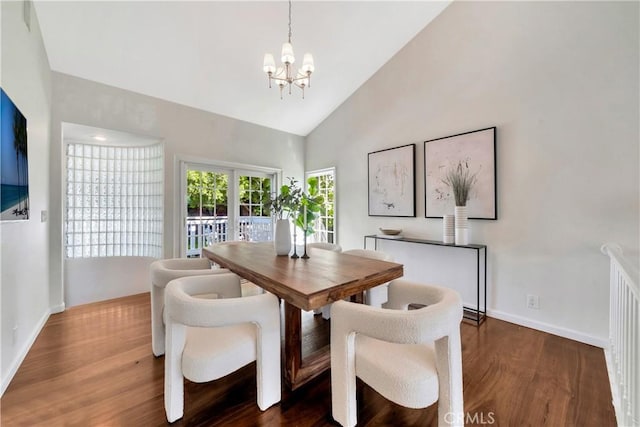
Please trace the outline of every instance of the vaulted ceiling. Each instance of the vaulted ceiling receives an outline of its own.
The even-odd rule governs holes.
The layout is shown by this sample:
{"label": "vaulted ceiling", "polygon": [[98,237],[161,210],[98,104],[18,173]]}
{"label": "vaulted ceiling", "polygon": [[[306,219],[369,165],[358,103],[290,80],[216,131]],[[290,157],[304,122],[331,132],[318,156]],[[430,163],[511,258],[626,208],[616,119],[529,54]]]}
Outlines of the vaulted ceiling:
{"label": "vaulted ceiling", "polygon": [[288,3],[281,1],[195,1],[105,1],[39,1],[35,6],[51,68],[56,71],[303,136],[308,134],[444,9],[450,2],[416,1],[293,1],[292,6],[292,42],[298,68],[305,52],[313,53],[316,71],[303,101],[298,87],[292,87],[292,94],[284,93],[282,101],[277,87],[269,89],[267,77],[261,69],[265,52],[273,53],[278,64],[282,42],[286,41],[288,30]]}

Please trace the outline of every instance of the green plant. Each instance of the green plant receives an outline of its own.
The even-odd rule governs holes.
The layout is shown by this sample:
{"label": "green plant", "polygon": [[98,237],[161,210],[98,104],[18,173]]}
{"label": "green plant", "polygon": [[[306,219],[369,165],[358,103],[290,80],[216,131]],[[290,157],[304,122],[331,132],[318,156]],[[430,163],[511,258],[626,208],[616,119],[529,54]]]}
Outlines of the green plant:
{"label": "green plant", "polygon": [[310,177],[307,181],[307,192],[302,195],[301,201],[298,214],[296,218],[296,226],[302,229],[307,236],[312,234],[315,232],[314,227],[316,219],[319,217],[322,211],[324,203],[324,197],[320,194],[319,187],[319,182],[317,177]]}
{"label": "green plant", "polygon": [[298,185],[298,181],[291,177],[288,177],[289,183],[281,186],[279,194],[272,195],[265,205],[276,219],[281,219],[292,218],[295,225],[301,229],[308,235],[313,234],[315,221],[320,214],[324,200],[323,196],[319,194],[319,186],[317,177],[312,177],[307,180],[307,193],[304,193]]}
{"label": "green plant", "polygon": [[475,184],[477,172],[472,174],[467,161],[459,161],[457,166],[449,169],[442,180],[442,182],[451,187],[454,195],[456,206],[466,206],[466,203],[469,198],[469,194],[472,187]]}
{"label": "green plant", "polygon": [[269,200],[265,204],[265,208],[267,208],[276,219],[285,219],[291,217],[295,217],[299,210],[303,194],[302,193],[302,189],[297,185],[298,181],[291,177],[288,177],[289,183],[281,186],[279,194],[273,194]]}

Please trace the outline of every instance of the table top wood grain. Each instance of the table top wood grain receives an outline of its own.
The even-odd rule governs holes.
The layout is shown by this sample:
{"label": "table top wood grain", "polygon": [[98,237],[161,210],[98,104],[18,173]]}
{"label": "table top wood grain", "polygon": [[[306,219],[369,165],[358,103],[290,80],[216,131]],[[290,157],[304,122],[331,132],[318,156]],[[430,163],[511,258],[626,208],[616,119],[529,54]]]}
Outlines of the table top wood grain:
{"label": "table top wood grain", "polygon": [[224,242],[203,249],[203,255],[223,267],[277,295],[293,305],[307,311],[321,307],[328,303],[342,299],[402,276],[404,267],[400,264],[377,260],[314,248],[308,250],[309,259],[293,259],[288,256],[277,256],[272,242]]}

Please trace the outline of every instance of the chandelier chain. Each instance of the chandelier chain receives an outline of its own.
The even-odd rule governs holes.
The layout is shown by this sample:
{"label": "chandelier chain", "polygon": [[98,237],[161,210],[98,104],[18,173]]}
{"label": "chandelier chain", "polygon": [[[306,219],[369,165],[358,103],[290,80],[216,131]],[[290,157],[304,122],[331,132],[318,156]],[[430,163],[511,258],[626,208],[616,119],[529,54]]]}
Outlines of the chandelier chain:
{"label": "chandelier chain", "polygon": [[288,35],[288,42],[291,43],[292,30],[291,27],[291,0],[289,0],[289,22],[288,26],[289,30]]}

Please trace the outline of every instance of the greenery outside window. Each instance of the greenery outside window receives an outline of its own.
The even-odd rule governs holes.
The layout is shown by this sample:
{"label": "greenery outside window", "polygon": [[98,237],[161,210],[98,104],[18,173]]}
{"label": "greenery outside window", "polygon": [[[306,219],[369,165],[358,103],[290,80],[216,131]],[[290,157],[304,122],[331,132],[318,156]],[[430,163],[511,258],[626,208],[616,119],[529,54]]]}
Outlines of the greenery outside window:
{"label": "greenery outside window", "polygon": [[313,236],[313,241],[320,242],[337,243],[336,224],[336,201],[335,168],[330,168],[321,170],[311,171],[306,173],[306,179],[317,176],[318,180],[319,193],[324,197],[324,203],[320,215],[314,228],[316,231]]}

